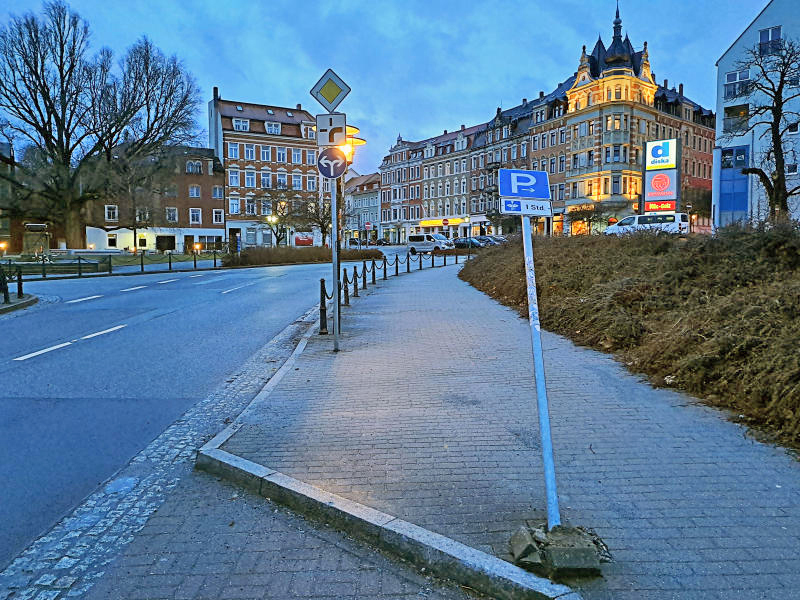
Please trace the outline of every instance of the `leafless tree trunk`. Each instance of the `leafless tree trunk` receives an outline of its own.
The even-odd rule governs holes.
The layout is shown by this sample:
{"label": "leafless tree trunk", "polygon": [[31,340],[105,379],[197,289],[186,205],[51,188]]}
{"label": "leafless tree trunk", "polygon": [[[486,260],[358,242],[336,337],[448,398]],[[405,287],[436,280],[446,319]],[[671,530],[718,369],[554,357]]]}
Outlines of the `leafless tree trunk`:
{"label": "leafless tree trunk", "polygon": [[145,37],[133,45],[116,67],[110,50],[102,49],[94,56],[89,55],[90,30],[87,22],[60,0],[45,3],[41,18],[31,13],[12,18],[0,32],[0,116],[3,125],[36,154],[36,160],[18,163],[12,174],[1,174],[16,190],[14,211],[19,214],[45,211],[49,219],[66,226],[68,247],[83,247],[85,217],[83,209],[88,201],[102,197],[108,187],[108,164],[114,148],[126,142],[129,157],[142,156],[156,151],[165,144],[185,142],[192,137],[195,127],[194,116],[199,100],[196,83],[175,57],[166,57]]}

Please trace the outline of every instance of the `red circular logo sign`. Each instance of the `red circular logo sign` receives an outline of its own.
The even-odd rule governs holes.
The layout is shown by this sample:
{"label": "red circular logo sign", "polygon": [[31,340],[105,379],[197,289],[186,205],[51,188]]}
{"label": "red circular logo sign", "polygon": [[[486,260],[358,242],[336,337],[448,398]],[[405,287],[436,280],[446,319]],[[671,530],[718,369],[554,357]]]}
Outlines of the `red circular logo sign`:
{"label": "red circular logo sign", "polygon": [[448,226],[449,224],[449,220],[447,219],[443,219],[442,221],[442,225],[444,226]]}
{"label": "red circular logo sign", "polygon": [[657,174],[652,178],[651,182],[651,186],[654,190],[659,191],[664,191],[668,189],[671,183],[670,177],[665,174]]}

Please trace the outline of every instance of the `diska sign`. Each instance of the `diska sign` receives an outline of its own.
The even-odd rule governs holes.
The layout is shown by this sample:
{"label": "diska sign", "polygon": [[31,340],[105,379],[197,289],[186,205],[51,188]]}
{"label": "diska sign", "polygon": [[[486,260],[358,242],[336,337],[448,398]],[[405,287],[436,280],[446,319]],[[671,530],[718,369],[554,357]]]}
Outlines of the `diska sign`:
{"label": "diska sign", "polygon": [[667,169],[675,169],[677,166],[677,139],[670,139],[648,142],[646,144],[646,151],[645,162],[646,170]]}

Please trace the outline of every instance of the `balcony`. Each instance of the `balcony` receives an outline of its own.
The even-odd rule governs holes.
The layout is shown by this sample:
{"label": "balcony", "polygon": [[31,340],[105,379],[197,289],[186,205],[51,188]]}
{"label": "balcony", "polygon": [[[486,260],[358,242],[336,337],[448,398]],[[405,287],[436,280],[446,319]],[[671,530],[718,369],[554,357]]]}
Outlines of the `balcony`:
{"label": "balcony", "polygon": [[724,100],[729,100],[749,95],[752,86],[750,81],[740,81],[738,82],[724,84]]}
{"label": "balcony", "polygon": [[615,144],[628,143],[630,140],[629,135],[629,131],[625,130],[616,130],[612,131],[607,131],[603,133],[603,144]]}

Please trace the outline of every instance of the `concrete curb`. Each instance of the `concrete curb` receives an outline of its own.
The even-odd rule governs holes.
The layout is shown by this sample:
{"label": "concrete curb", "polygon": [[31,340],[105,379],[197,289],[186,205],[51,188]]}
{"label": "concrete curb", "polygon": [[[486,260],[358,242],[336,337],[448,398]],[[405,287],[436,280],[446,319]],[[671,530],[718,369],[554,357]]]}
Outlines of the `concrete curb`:
{"label": "concrete curb", "polygon": [[38,297],[33,295],[25,294],[26,298],[21,301],[7,305],[0,303],[0,314],[5,314],[17,310],[26,308],[32,306],[38,302]]}
{"label": "concrete curb", "polygon": [[202,447],[198,452],[195,468],[224,478],[268,499],[276,501],[305,516],[328,524],[391,554],[414,564],[441,578],[451,580],[501,600],[581,600],[581,596],[570,588],[537,576],[503,560],[393,516],[326,491],[220,449],[222,445],[242,427],[242,417],[251,412],[269,396],[287,372],[291,370],[319,324],[318,318],[310,326],[291,355],[237,419]]}

